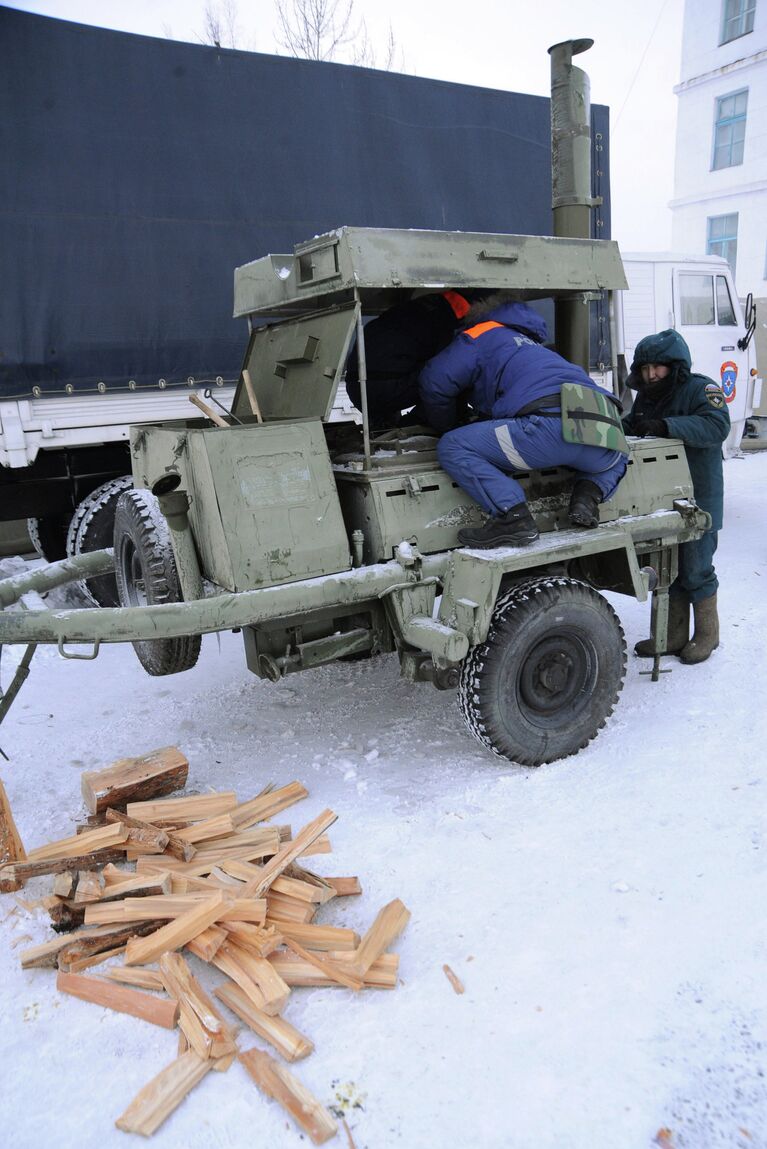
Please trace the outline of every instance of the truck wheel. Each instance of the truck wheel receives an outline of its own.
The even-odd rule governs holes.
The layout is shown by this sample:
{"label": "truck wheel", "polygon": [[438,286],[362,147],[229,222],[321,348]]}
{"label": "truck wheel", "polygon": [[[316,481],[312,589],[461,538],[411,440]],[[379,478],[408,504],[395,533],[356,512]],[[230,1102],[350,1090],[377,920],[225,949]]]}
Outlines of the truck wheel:
{"label": "truck wheel", "polygon": [[[115,570],[120,605],[127,607],[179,602],[182,598],[168,527],[154,495],[144,490],[131,490],[122,494],[117,504],[114,527]],[[197,662],[201,645],[201,637],[196,635],[136,641],[132,644],[143,667],[152,676],[163,676],[191,669]]]}
{"label": "truck wheel", "polygon": [[536,766],[576,753],[595,737],[614,708],[623,683],[626,664],[626,644],[621,624],[609,603],[589,585],[563,576],[540,577],[517,585],[498,600],[486,641],[471,649],[462,666],[459,696],[462,715],[471,733],[496,754],[523,765]]}
{"label": "truck wheel", "polygon": [[[91,492],[77,507],[70,523],[66,545],[67,555],[71,557],[113,546],[114,522],[117,503],[122,494],[133,487],[132,476],[126,475],[108,481]],[[111,607],[119,605],[115,575],[105,575],[88,581],[78,581],[77,585],[88,600],[96,606]]]}
{"label": "truck wheel", "polygon": [[58,515],[27,519],[27,530],[34,548],[38,555],[50,563],[67,557],[66,543],[69,515]]}

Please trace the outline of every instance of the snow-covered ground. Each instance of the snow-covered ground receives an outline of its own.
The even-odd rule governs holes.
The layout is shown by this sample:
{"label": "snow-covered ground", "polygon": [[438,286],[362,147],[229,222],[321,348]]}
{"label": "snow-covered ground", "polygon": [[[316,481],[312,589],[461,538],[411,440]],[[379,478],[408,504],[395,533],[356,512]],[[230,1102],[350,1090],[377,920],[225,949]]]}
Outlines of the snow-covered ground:
{"label": "snow-covered ground", "polygon": [[[197,669],[162,681],[146,677],[129,647],[104,649],[96,662],[64,663],[51,648],[38,651],[29,681],[0,731],[0,771],[28,847],[68,834],[81,813],[80,773],[174,742],[190,759],[190,789],[230,788],[246,799],[270,782],[304,781],[311,797],[278,818],[298,828],[328,805],[340,816],[331,833],[335,852],[311,861],[320,873],[361,876],[364,895],[328,903],[317,920],[364,929],[385,902],[400,896],[413,917],[399,944],[402,983],[395,993],[295,989],[285,1015],[316,1042],[316,1052],[294,1069],[323,1103],[344,1107],[356,1149],[491,1149],[645,1149],[656,1142],[679,1149],[767,1147],[767,1036],[765,766],[767,536],[765,529],[766,452],[726,462],[726,524],[717,554],[723,642],[709,662],[694,668],[666,659],[672,670],[653,685],[632,656],[617,712],[595,742],[578,756],[531,771],[495,759],[464,731],[453,695],[401,682],[395,657],[323,668],[271,686],[247,674],[239,635],[207,636]],[[0,899],[0,1130],[7,1149],[103,1149],[130,1143],[112,1124],[141,1086],[175,1056],[176,1035],[56,993],[52,970],[20,971],[17,950],[51,936],[45,915],[25,912],[10,894]],[[234,1065],[227,1074],[210,1074],[154,1137],[158,1149],[289,1149],[307,1141]],[[614,597],[630,646],[647,632],[649,607]],[[448,962],[465,984],[465,995],[456,996],[441,969]],[[22,894],[32,899],[49,891],[51,879],[39,879]],[[260,1044],[243,1030],[243,1047]]]}

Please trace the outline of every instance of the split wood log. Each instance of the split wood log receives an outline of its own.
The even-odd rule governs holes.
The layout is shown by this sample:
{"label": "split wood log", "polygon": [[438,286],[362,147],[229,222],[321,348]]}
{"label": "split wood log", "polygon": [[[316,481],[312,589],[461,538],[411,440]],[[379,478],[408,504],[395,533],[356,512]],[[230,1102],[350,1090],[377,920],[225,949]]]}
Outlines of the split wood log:
{"label": "split wood log", "polygon": [[73,895],[74,903],[91,903],[99,900],[105,888],[105,881],[100,871],[78,871],[76,888]]}
{"label": "split wood log", "polygon": [[67,969],[62,972],[71,973],[79,973],[86,969],[102,963],[110,959],[123,955],[126,948],[125,944],[117,947],[77,959],[69,964]]}
{"label": "split wood log", "polygon": [[3,784],[0,780],[0,893],[14,892],[22,888],[24,881],[15,876],[9,877],[2,877],[2,868],[11,863],[26,860],[26,855],[22,841],[13,816],[9,800]]}
{"label": "split wood log", "polygon": [[[336,890],[324,879],[294,861],[283,873],[280,880],[299,881],[303,884],[311,886],[315,892],[313,899],[322,905],[336,896]],[[284,889],[277,892],[286,892]]]}
{"label": "split wood log", "polygon": [[312,965],[332,980],[356,992],[363,988],[364,978],[354,975],[351,971],[347,972],[334,963],[328,960],[318,952],[311,952],[289,937],[285,937],[285,945],[298,956]]}
{"label": "split wood log", "polygon": [[151,1136],[177,1107],[188,1093],[214,1066],[213,1061],[200,1059],[194,1051],[188,1050],[176,1059],[140,1090],[123,1114],[115,1122],[117,1127],[126,1132]]}
{"label": "split wood log", "polygon": [[237,1051],[233,1033],[221,1014],[192,973],[183,956],[167,953],[160,958],[160,974],[168,994],[178,1002],[180,1011],[179,1026],[185,1034],[190,1046],[201,1058],[222,1058]]}
{"label": "split wood log", "polygon": [[382,955],[405,928],[410,918],[410,913],[399,899],[394,899],[381,910],[373,923],[363,936],[352,964],[354,973],[363,977],[375,960]]}
{"label": "split wood log", "polygon": [[7,880],[25,881],[29,879],[50,874],[57,874],[67,870],[83,870],[125,860],[124,850],[106,848],[93,853],[64,858],[58,857],[35,862],[23,861],[11,863],[0,869],[0,881]]}
{"label": "split wood log", "polygon": [[210,963],[223,942],[227,940],[228,934],[224,928],[215,925],[207,928],[186,943],[185,948],[202,960]]}
{"label": "split wood log", "polygon": [[188,941],[209,926],[215,923],[226,907],[226,901],[223,893],[217,893],[200,903],[175,920],[167,924],[147,938],[134,938],[128,944],[125,959],[125,965],[147,964],[157,959],[162,953],[180,948]]}
{"label": "split wood log", "polygon": [[250,948],[239,945],[235,939],[231,937],[224,944],[224,950],[235,959],[245,973],[257,986],[264,998],[264,1003],[260,1008],[271,1015],[281,1012],[290,996],[290,989],[268,960],[258,955]]}
{"label": "split wood log", "polygon": [[177,747],[170,746],[152,751],[143,756],[123,759],[102,770],[84,773],[81,777],[81,789],[87,807],[91,814],[98,814],[110,806],[116,808],[124,807],[128,801],[145,800],[167,794],[182,788],[186,784],[188,773],[188,761]]}
{"label": "split wood log", "polygon": [[[209,893],[192,893],[183,895],[157,897],[127,898],[121,901],[92,904],[85,909],[85,924],[105,924],[134,921],[147,921],[155,919],[174,920],[211,898]],[[233,920],[263,924],[267,913],[266,899],[232,898],[225,903],[220,920]]]}
{"label": "split wood log", "polygon": [[147,969],[120,966],[104,971],[103,976],[119,983],[147,990],[156,990],[163,991],[165,986],[159,971]]}
{"label": "split wood log", "polygon": [[[160,872],[154,875],[139,875],[130,877],[123,881],[106,884],[99,900],[99,904],[104,904],[127,898],[137,898],[169,895],[172,891],[172,876],[167,872]],[[121,878],[125,879],[125,874],[120,872]]]}
{"label": "split wood log", "polygon": [[[163,850],[169,855],[185,862],[191,861],[197,851],[191,842],[185,842],[176,837],[175,833],[139,819],[129,817],[120,811],[109,808],[106,812],[106,822],[113,822],[119,821],[133,829],[151,830],[158,834],[164,834],[167,840]],[[129,856],[136,851],[128,851]]]}
{"label": "split wood log", "polygon": [[54,898],[48,908],[50,918],[53,929],[59,933],[68,933],[83,925],[86,906],[85,902],[79,905],[75,903]]}
{"label": "split wood log", "polygon": [[[292,987],[338,987],[338,983],[309,963],[290,952],[280,950],[270,955],[268,959],[286,983]],[[371,965],[364,978],[363,989],[387,989],[392,990],[396,988],[399,963],[399,954],[384,954]],[[349,968],[348,961],[352,955],[344,951],[328,953],[329,960],[343,968]]]}
{"label": "split wood log", "polygon": [[66,899],[74,895],[75,888],[77,877],[77,873],[70,870],[66,870],[54,877],[53,892],[54,896]]}
{"label": "split wood log", "polygon": [[55,967],[57,958],[60,951],[71,943],[71,938],[59,936],[41,944],[26,949],[19,954],[22,969]]}
{"label": "split wood log", "polygon": [[[62,859],[69,859],[71,869],[71,859],[92,853],[103,849],[121,846],[128,838],[129,833],[128,828],[119,824],[113,824],[53,842],[30,851],[27,858],[28,862],[37,862]],[[77,868],[86,869],[88,865]]]}
{"label": "split wood log", "polygon": [[[335,897],[335,890],[322,880],[299,867],[294,863],[281,875],[275,878],[270,888],[270,893],[284,895],[308,902],[323,904]],[[260,876],[262,868],[249,863],[236,860],[224,860],[219,867],[223,872],[240,881],[246,882]]]}
{"label": "split wood log", "polygon": [[212,963],[238,985],[257,1008],[272,1015],[278,1013],[285,1003],[286,999],[282,993],[276,1004],[270,1003],[260,987],[246,971],[240,959],[241,951],[226,940],[213,957]]}
{"label": "split wood log", "polygon": [[244,829],[256,823],[275,816],[298,801],[308,796],[308,790],[298,782],[293,782],[285,786],[265,794],[260,795],[235,807],[232,811],[232,818],[237,830]]}
{"label": "split wood log", "polygon": [[327,877],[322,880],[335,891],[336,896],[349,896],[360,895],[363,891],[358,877],[352,876],[350,877]]}
{"label": "split wood log", "polygon": [[226,983],[214,989],[214,994],[220,1000],[265,1041],[269,1042],[286,1060],[293,1062],[307,1057],[314,1049],[314,1043],[287,1021],[279,1016],[271,1016],[256,1007],[240,987],[233,983]]}
{"label": "split wood log", "polygon": [[303,828],[292,842],[287,844],[265,865],[261,876],[247,883],[243,891],[244,896],[259,897],[267,890],[275,878],[281,874],[286,867],[296,860],[337,820],[337,815],[332,810],[325,810]]}
{"label": "split wood log", "polygon": [[223,929],[228,937],[242,947],[252,950],[255,955],[261,957],[266,957],[283,944],[283,936],[274,925],[266,928],[250,924],[231,921],[222,923]]}
{"label": "split wood log", "polygon": [[75,972],[75,967],[85,959],[97,954],[123,945],[132,939],[144,936],[156,931],[158,927],[156,922],[111,926],[100,926],[82,930],[68,938],[68,944],[59,951],[57,965],[63,972]]}
{"label": "split wood log", "polygon": [[57,978],[57,989],[86,1001],[137,1017],[164,1028],[175,1028],[179,1013],[179,1006],[176,1000],[159,999],[141,991],[114,984],[106,979],[83,976],[78,974],[59,971]]}
{"label": "split wood log", "polygon": [[128,816],[149,822],[155,825],[160,821],[176,822],[176,820],[184,821],[203,820],[225,813],[237,806],[236,793],[232,791],[142,802],[130,802],[125,810]]}
{"label": "split wood log", "polygon": [[348,928],[291,922],[273,919],[267,915],[266,925],[273,925],[286,937],[290,937],[311,949],[327,951],[355,951],[360,943],[360,937],[356,932]]}
{"label": "split wood log", "polygon": [[281,1105],[307,1134],[315,1145],[322,1145],[337,1133],[338,1126],[329,1112],[292,1073],[268,1054],[255,1049],[239,1054],[239,1059],[251,1077],[261,1090]]}
{"label": "split wood log", "polygon": [[297,899],[291,896],[285,896],[273,892],[273,886],[266,893],[267,911],[270,918],[307,924],[311,922],[317,911],[317,904]]}
{"label": "split wood log", "polygon": [[179,839],[193,844],[211,839],[226,837],[234,833],[235,829],[231,816],[226,813],[200,821],[185,829],[178,830],[175,836]]}

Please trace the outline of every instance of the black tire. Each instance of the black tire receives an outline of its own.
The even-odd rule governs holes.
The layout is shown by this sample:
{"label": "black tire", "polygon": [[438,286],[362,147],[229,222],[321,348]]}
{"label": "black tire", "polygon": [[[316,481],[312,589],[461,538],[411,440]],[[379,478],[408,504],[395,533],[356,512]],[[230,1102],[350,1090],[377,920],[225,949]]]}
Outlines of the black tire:
{"label": "black tire", "polygon": [[[66,545],[67,555],[71,557],[113,546],[114,522],[117,503],[122,494],[132,488],[133,482],[130,475],[112,479],[92,491],[77,507],[70,523]],[[77,585],[88,600],[96,606],[113,607],[119,605],[116,577],[112,575],[106,575],[86,581],[78,581]]]}
{"label": "black tire", "polygon": [[[119,600],[122,606],[139,606],[182,601],[182,597],[168,527],[154,495],[144,490],[132,490],[122,494],[117,504],[114,528],[115,567]],[[197,662],[201,645],[201,637],[197,635],[136,641],[132,644],[144,669],[152,676],[164,676],[191,669]]]}
{"label": "black tire", "polygon": [[608,602],[589,585],[565,577],[553,576],[533,579],[517,585],[497,601],[487,639],[469,651],[462,667],[459,695],[461,713],[471,733],[495,754],[526,766],[536,766],[577,753],[595,737],[613,710],[623,683],[626,665],[626,644],[620,621]]}
{"label": "black tire", "polygon": [[38,555],[49,562],[55,562],[67,557],[66,545],[68,525],[70,520],[68,515],[54,515],[44,517],[27,519],[27,530],[34,548]]}

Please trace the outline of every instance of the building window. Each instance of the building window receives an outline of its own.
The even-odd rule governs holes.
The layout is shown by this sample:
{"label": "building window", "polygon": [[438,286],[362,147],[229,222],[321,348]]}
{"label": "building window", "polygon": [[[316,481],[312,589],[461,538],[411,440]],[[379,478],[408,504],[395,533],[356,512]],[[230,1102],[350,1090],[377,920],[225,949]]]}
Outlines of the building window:
{"label": "building window", "polygon": [[712,167],[712,171],[741,164],[743,160],[748,94],[748,89],[717,98]]}
{"label": "building window", "polygon": [[736,266],[737,246],[738,212],[725,215],[708,217],[707,224],[707,253],[721,256],[727,260],[734,274]]}
{"label": "building window", "polygon": [[724,0],[722,18],[722,35],[719,43],[723,44],[753,31],[756,0]]}

